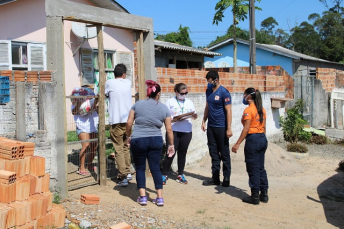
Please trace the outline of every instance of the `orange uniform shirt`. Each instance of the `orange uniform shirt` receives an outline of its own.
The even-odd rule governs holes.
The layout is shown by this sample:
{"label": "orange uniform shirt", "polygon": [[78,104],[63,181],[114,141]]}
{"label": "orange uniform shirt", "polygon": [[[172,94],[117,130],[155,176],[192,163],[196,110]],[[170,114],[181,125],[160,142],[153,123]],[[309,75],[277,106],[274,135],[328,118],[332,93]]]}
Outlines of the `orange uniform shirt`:
{"label": "orange uniform shirt", "polygon": [[252,103],[245,109],[242,118],[242,124],[243,124],[245,120],[251,120],[251,122],[248,134],[264,133],[265,132],[265,128],[266,112],[264,108],[263,109],[263,115],[264,119],[263,123],[260,123],[259,119],[259,115],[256,107],[254,103]]}

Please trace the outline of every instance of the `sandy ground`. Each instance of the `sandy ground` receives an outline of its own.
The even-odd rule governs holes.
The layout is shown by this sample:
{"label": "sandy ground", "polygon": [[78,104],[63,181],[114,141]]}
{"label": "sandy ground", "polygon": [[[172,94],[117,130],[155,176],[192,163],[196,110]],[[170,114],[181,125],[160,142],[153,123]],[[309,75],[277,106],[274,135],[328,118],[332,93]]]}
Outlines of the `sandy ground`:
{"label": "sandy ground", "polygon": [[[232,159],[232,171],[230,187],[226,188],[219,186],[202,186],[202,181],[210,176],[210,160],[208,156],[198,163],[187,166],[185,174],[189,184],[185,185],[175,182],[176,174],[172,173],[164,189],[165,207],[158,207],[150,203],[144,209],[135,202],[138,195],[135,178],[127,187],[115,187],[115,183],[110,179],[106,187],[92,186],[69,192],[69,199],[64,204],[70,214],[74,214],[76,218],[81,215],[89,214],[93,216],[88,218],[94,225],[100,218],[111,224],[123,219],[137,228],[344,228],[344,172],[335,172],[339,162],[337,158],[312,156],[296,158],[277,145],[270,143],[266,155],[266,166],[269,182],[269,203],[256,206],[243,203],[241,199],[250,193],[244,159],[242,145],[237,154],[231,153]],[[101,199],[99,206],[84,206],[77,201],[82,193],[99,195]],[[147,179],[147,195],[150,201],[156,197],[152,178]],[[127,217],[119,217],[118,214],[125,214]],[[97,228],[106,228],[103,224]],[[97,211],[97,217],[92,214]],[[153,222],[146,222],[154,218]]]}

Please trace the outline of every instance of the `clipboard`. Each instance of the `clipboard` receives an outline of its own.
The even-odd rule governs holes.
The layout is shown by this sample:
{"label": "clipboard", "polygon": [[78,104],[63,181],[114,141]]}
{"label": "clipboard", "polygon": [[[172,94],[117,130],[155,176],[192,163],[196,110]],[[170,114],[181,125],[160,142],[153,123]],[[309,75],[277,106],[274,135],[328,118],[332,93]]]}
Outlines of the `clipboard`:
{"label": "clipboard", "polygon": [[175,116],[173,117],[182,120],[189,118],[194,114],[195,114],[195,111],[191,111],[193,112],[189,112],[181,115]]}

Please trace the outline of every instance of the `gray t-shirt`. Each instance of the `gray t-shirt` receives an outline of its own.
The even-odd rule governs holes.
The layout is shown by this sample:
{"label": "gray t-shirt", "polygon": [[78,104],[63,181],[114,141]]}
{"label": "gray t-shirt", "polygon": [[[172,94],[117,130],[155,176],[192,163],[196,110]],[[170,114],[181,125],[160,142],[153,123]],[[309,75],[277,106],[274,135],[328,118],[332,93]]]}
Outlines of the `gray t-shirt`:
{"label": "gray t-shirt", "polygon": [[147,99],[145,100],[141,100],[137,102],[133,105],[131,109],[135,112],[135,122],[134,129],[132,134],[132,138],[150,137],[157,136],[162,136],[161,129],[163,125],[166,118],[170,116],[170,112],[165,104],[159,102],[153,99]]}

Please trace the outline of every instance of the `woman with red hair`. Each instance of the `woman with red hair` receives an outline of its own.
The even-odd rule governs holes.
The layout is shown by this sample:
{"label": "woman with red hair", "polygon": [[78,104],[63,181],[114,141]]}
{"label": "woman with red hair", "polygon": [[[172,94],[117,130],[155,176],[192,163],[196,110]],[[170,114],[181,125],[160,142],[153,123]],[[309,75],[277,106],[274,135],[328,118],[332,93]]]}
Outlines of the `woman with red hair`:
{"label": "woman with red hair", "polygon": [[[164,206],[164,200],[162,196],[162,190],[163,186],[161,170],[159,165],[161,152],[163,148],[163,139],[161,131],[162,124],[165,124],[167,135],[169,142],[173,143],[173,133],[171,123],[171,117],[170,112],[166,105],[159,102],[161,94],[161,86],[152,80],[146,80],[147,90],[147,99],[143,100],[140,100],[133,105],[130,111],[126,127],[126,133],[128,137],[128,144],[130,144],[134,161],[136,168],[136,180],[140,195],[136,201],[141,205],[147,205],[146,188],[146,179],[145,175],[146,165],[146,160],[148,159],[149,168],[152,175],[157,193],[157,198],[153,199],[153,203],[159,206]],[[168,145],[168,154],[172,157],[175,153],[173,145]],[[132,133],[132,127],[134,121],[136,122]]]}

